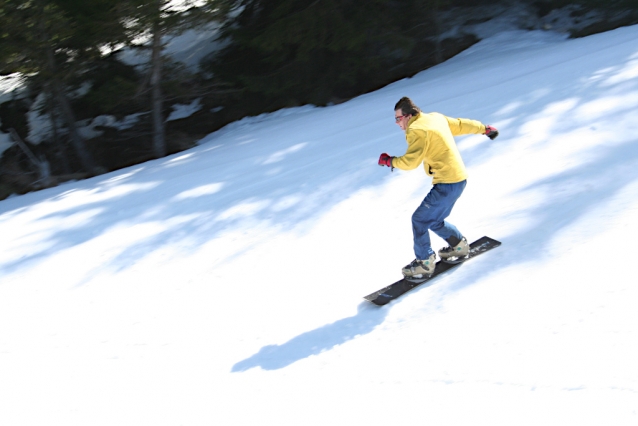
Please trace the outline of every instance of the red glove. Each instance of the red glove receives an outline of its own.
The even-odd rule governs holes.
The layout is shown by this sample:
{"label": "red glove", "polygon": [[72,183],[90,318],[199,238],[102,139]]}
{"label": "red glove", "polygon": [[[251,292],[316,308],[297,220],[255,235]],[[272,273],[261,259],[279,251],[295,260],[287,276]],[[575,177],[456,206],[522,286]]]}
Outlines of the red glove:
{"label": "red glove", "polygon": [[485,135],[492,140],[494,140],[499,134],[498,130],[494,127],[489,125],[486,125],[485,128]]}
{"label": "red glove", "polygon": [[387,166],[392,168],[392,161],[393,157],[388,155],[387,153],[382,153],[379,158],[378,163],[380,166]]}

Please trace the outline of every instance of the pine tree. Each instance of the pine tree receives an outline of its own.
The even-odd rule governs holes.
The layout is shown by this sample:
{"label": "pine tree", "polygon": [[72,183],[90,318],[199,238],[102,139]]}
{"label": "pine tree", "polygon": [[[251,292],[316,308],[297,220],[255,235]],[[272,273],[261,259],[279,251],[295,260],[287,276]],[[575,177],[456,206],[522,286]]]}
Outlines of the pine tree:
{"label": "pine tree", "polygon": [[115,1],[107,0],[96,0],[89,9],[82,0],[32,0],[26,1],[2,0],[0,7],[3,12],[0,22],[4,32],[3,36],[6,44],[2,54],[3,68],[23,73],[32,87],[39,87],[53,100],[66,126],[68,136],[83,169],[90,173],[99,173],[100,169],[78,131],[76,123],[76,115],[72,108],[68,93],[73,89],[71,81],[85,70],[87,62],[100,55],[100,49],[111,44],[122,40],[123,33],[115,15],[111,13],[114,9]]}
{"label": "pine tree", "polygon": [[319,1],[283,0],[259,0],[242,2],[243,11],[226,28],[224,34],[232,43],[208,65],[214,73],[254,97],[257,102],[261,101],[273,108],[308,103],[324,104],[334,98],[351,96],[363,87],[383,83],[384,68],[393,66],[392,60],[401,59],[411,47],[408,36],[401,34],[400,10],[396,10],[397,2],[386,0],[371,0],[364,2],[353,0],[323,0]]}
{"label": "pine tree", "polygon": [[187,30],[201,26],[213,20],[222,18],[227,8],[227,2],[223,0],[184,0],[175,7],[175,2],[168,0],[125,0],[120,3],[124,19],[127,24],[127,33],[132,46],[150,49],[150,56],[148,67],[151,103],[153,154],[156,158],[164,157],[167,151],[165,137],[165,118],[163,112],[164,96],[162,90],[164,59],[162,54],[164,50],[166,37],[178,35]]}

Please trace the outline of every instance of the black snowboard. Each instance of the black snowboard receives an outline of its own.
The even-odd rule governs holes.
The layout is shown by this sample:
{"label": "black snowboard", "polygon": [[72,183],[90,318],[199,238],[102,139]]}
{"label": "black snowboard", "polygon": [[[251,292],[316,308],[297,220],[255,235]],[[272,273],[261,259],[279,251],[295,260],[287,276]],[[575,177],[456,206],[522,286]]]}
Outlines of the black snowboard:
{"label": "black snowboard", "polygon": [[469,257],[462,261],[457,263],[448,263],[441,261],[437,261],[434,273],[430,277],[423,279],[408,280],[404,278],[391,285],[377,291],[365,297],[365,299],[377,305],[384,305],[397,298],[412,289],[430,280],[447,271],[456,267],[472,258],[501,245],[501,242],[495,240],[485,236],[470,244],[470,250]]}

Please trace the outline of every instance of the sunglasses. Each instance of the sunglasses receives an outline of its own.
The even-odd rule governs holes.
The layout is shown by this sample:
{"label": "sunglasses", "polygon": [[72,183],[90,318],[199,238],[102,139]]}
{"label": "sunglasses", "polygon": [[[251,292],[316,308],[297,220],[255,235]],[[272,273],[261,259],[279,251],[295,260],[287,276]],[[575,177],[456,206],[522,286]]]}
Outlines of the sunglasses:
{"label": "sunglasses", "polygon": [[397,123],[403,118],[407,116],[408,115],[402,115],[398,116],[395,116],[395,122],[397,122]]}

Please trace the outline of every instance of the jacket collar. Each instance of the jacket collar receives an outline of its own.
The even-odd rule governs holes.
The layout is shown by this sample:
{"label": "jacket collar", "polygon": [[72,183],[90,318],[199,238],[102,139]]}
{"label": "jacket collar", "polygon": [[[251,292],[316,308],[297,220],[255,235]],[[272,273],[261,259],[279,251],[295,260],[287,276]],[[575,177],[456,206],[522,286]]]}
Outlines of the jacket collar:
{"label": "jacket collar", "polygon": [[413,122],[414,122],[420,117],[421,113],[417,113],[419,114],[412,116],[408,122],[408,125],[406,127],[406,132],[407,132]]}

